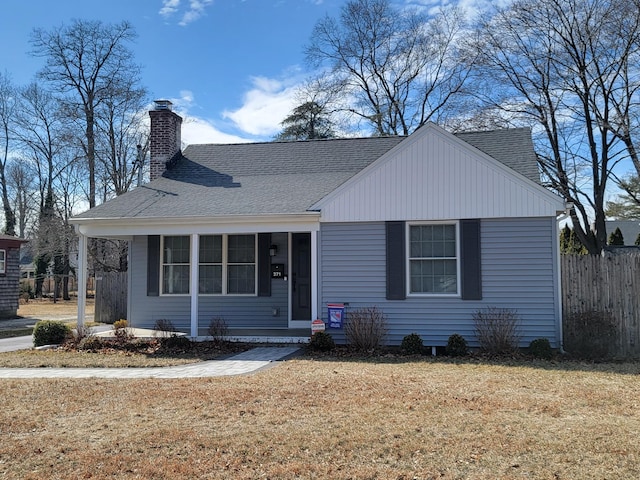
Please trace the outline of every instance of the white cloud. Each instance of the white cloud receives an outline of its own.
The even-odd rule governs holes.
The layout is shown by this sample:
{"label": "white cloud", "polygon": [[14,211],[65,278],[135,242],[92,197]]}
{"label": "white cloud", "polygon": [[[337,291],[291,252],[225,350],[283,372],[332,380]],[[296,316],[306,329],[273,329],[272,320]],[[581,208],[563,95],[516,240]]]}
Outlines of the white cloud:
{"label": "white cloud", "polygon": [[163,6],[159,12],[159,14],[165,17],[171,16],[172,14],[176,12],[180,4],[180,0],[163,0]]}
{"label": "white cloud", "polygon": [[181,20],[177,23],[181,26],[185,26],[198,19],[205,14],[206,7],[212,4],[214,0],[189,0],[187,8],[180,8],[181,0],[163,0],[163,6],[159,12],[160,15],[166,18],[170,17],[177,13],[181,13]]}
{"label": "white cloud", "polygon": [[244,96],[242,106],[235,110],[225,110],[222,117],[233,121],[237,128],[252,135],[272,137],[281,130],[280,124],[295,106],[297,89],[298,85],[291,81],[284,81],[262,77],[252,77],[253,86]]}
{"label": "white cloud", "polygon": [[170,100],[176,113],[183,117],[181,139],[184,144],[227,143],[245,143],[253,140],[236,135],[223,132],[215,126],[215,122],[211,120],[191,114],[190,111],[198,107],[192,92],[188,90],[181,90],[178,98],[171,98]]}

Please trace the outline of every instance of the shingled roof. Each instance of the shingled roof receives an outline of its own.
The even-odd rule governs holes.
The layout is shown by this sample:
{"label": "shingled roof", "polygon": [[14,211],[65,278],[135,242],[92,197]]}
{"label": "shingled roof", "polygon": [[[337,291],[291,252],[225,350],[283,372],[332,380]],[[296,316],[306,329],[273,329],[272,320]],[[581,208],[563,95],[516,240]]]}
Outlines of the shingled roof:
{"label": "shingled roof", "polygon": [[[234,215],[294,214],[306,212],[315,203],[404,140],[407,137],[373,137],[367,138],[243,144],[204,144],[188,146],[177,164],[159,178],[75,217],[81,219],[126,218],[203,217]],[[511,130],[457,134],[460,138],[534,181],[540,182],[529,129]]]}

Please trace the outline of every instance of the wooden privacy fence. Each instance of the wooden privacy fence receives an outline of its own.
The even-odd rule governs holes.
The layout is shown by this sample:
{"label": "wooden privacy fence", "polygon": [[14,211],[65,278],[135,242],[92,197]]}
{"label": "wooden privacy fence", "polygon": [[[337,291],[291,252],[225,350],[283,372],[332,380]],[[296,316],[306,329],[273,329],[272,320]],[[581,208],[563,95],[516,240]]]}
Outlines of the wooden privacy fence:
{"label": "wooden privacy fence", "polygon": [[567,319],[568,315],[590,312],[605,312],[613,319],[617,333],[609,348],[618,357],[640,357],[640,254],[627,254],[611,256],[579,255],[561,255],[561,272],[563,300],[563,318]]}
{"label": "wooden privacy fence", "polygon": [[127,302],[128,280],[127,272],[106,272],[102,273],[97,273],[95,277],[95,321],[105,323],[111,324],[120,319],[126,319],[127,313]]}

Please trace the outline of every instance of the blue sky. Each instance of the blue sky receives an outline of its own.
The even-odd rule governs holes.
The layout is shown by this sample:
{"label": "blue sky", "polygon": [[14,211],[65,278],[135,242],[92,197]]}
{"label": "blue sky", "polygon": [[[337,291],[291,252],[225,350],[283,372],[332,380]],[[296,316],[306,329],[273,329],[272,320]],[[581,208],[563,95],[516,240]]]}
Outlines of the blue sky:
{"label": "blue sky", "polygon": [[77,18],[95,20],[111,23],[127,20],[135,27],[138,37],[133,47],[137,62],[142,66],[142,83],[148,88],[152,99],[167,98],[174,102],[174,109],[185,117],[183,138],[186,143],[207,142],[232,142],[246,140],[270,140],[279,130],[279,123],[295,105],[293,94],[296,85],[305,77],[304,46],[309,40],[314,24],[326,14],[338,15],[344,0],[33,0],[3,0],[0,22],[0,70],[8,74],[17,85],[24,85],[33,80],[44,59],[29,56],[29,37],[34,28],[50,29]]}
{"label": "blue sky", "polygon": [[[100,20],[106,23],[116,23],[126,19],[133,25],[138,35],[137,41],[132,47],[137,61],[142,67],[142,84],[149,90],[151,99],[170,99],[174,104],[174,110],[184,116],[183,141],[187,143],[222,143],[269,140],[280,131],[280,122],[296,106],[295,89],[309,74],[304,58],[304,46],[309,42],[314,24],[326,15],[337,17],[346,0],[1,0],[0,31],[0,71],[7,73],[18,86],[32,82],[44,59],[31,57],[29,39],[34,28],[51,29],[76,19]],[[399,6],[409,5],[433,8],[443,5],[458,4],[468,11],[480,9],[497,0],[395,0]]]}

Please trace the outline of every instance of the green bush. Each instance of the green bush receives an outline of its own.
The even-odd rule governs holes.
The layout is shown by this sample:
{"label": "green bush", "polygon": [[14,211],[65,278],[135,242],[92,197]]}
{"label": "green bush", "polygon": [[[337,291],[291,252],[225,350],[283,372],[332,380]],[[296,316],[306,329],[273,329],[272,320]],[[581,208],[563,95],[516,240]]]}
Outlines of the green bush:
{"label": "green bush", "polygon": [[468,346],[467,342],[464,337],[459,334],[455,333],[448,338],[446,349],[446,354],[450,356],[464,356],[468,354]]}
{"label": "green bush", "polygon": [[404,337],[401,343],[401,350],[405,353],[411,355],[417,354],[421,354],[423,349],[423,342],[420,336],[416,333],[411,333]]}
{"label": "green bush", "polygon": [[168,337],[162,338],[161,341],[162,348],[168,350],[178,350],[187,351],[191,349],[193,345],[191,341],[188,337],[174,334]]}
{"label": "green bush", "polygon": [[34,346],[38,347],[46,345],[58,345],[64,343],[72,334],[72,329],[65,322],[44,320],[36,323],[33,332]]}
{"label": "green bush", "polygon": [[310,339],[309,346],[310,349],[316,351],[332,351],[335,347],[335,343],[332,337],[329,333],[318,331],[313,334]]}
{"label": "green bush", "polygon": [[553,355],[553,351],[550,344],[549,340],[546,338],[539,338],[530,342],[529,348],[529,352],[533,357],[543,359],[551,359]]}

